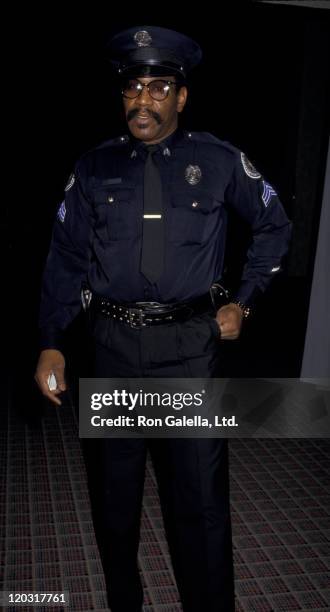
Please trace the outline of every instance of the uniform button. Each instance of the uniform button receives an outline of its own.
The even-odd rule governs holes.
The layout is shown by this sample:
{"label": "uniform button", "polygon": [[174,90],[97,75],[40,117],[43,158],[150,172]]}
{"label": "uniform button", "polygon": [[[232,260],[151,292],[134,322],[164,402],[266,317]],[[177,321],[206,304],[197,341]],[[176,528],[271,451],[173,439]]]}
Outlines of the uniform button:
{"label": "uniform button", "polygon": [[114,203],[114,197],[110,195],[109,195],[107,199],[108,199],[108,203]]}
{"label": "uniform button", "polygon": [[199,203],[196,201],[195,200],[192,204],[192,207],[196,208],[197,206],[198,208]]}

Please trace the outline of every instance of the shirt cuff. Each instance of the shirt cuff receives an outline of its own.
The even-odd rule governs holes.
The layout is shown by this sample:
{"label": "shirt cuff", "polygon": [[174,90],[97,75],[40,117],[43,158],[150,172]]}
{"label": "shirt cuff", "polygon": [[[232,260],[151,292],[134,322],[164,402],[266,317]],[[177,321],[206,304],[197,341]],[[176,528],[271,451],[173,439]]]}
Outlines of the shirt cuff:
{"label": "shirt cuff", "polygon": [[233,299],[240,302],[246,306],[252,309],[254,308],[262,292],[258,286],[254,283],[250,281],[243,281],[240,286],[237,292],[233,295]]}
{"label": "shirt cuff", "polygon": [[40,350],[53,349],[58,350],[62,352],[64,343],[64,333],[61,329],[53,327],[44,327],[39,329],[39,344]]}

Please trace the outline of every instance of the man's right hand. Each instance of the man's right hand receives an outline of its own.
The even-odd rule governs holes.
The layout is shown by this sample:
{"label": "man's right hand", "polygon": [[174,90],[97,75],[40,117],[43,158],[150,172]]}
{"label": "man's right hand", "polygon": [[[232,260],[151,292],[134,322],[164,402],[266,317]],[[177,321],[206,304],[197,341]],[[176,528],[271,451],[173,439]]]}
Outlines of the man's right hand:
{"label": "man's right hand", "polygon": [[[35,376],[35,380],[41,391],[44,396],[57,405],[61,405],[61,401],[57,396],[62,392],[66,390],[66,386],[64,374],[65,366],[65,360],[63,355],[60,351],[53,349],[46,349],[41,352],[37,366]],[[48,384],[48,378],[52,373],[56,377],[57,389],[50,391]]]}

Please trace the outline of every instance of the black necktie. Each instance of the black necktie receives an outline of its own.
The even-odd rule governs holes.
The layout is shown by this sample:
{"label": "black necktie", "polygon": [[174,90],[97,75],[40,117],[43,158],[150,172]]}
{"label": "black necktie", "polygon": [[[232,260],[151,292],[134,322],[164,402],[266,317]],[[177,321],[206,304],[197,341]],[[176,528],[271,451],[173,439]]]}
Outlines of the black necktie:
{"label": "black necktie", "polygon": [[144,176],[144,203],[143,226],[142,255],[141,253],[141,271],[150,283],[155,283],[161,275],[163,270],[164,256],[164,230],[162,200],[162,184],[159,170],[153,158],[154,155],[159,148],[156,144],[148,147],[148,155],[145,163]]}

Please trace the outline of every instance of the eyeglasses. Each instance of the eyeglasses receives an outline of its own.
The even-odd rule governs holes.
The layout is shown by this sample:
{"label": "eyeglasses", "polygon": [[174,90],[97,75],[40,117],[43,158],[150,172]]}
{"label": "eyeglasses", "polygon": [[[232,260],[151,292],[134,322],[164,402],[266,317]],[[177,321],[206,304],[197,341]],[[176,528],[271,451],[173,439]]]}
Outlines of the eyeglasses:
{"label": "eyeglasses", "polygon": [[176,82],[169,81],[163,80],[153,80],[148,83],[144,84],[137,80],[129,80],[124,86],[122,90],[122,95],[126,98],[133,99],[138,97],[142,92],[144,87],[146,87],[150,96],[155,100],[160,101],[166,99],[169,93],[171,85],[176,85]]}

